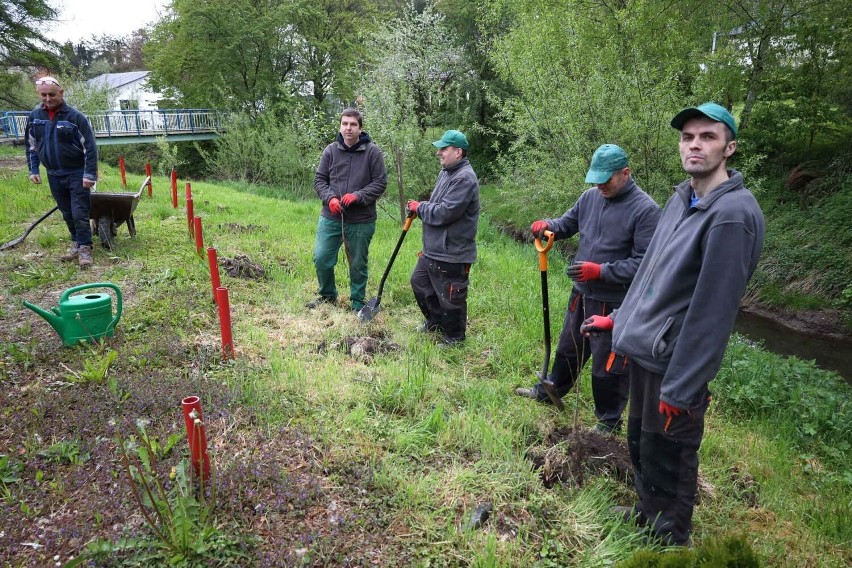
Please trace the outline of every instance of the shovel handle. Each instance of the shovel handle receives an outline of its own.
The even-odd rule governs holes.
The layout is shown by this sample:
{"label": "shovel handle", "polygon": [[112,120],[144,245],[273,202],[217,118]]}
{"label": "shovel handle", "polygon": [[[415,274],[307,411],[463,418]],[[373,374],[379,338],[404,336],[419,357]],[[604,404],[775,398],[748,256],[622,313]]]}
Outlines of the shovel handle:
{"label": "shovel handle", "polygon": [[556,240],[553,232],[545,230],[543,234],[547,239],[547,243],[543,244],[540,238],[536,237],[534,241],[535,247],[539,254],[539,259],[540,269],[542,272],[546,272],[548,268],[547,258],[547,254],[553,246]]}
{"label": "shovel handle", "polygon": [[416,213],[412,212],[409,212],[405,220],[403,227],[403,232],[407,232],[409,230],[414,218],[416,217]]}

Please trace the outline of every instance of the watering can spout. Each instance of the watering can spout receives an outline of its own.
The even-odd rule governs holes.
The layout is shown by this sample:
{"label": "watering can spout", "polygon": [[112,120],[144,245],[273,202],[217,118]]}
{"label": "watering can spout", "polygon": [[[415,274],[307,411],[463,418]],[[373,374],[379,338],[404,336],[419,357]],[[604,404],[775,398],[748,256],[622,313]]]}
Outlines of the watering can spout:
{"label": "watering can spout", "polygon": [[62,334],[62,325],[60,317],[49,311],[43,309],[25,300],[23,304],[46,320],[58,333]]}

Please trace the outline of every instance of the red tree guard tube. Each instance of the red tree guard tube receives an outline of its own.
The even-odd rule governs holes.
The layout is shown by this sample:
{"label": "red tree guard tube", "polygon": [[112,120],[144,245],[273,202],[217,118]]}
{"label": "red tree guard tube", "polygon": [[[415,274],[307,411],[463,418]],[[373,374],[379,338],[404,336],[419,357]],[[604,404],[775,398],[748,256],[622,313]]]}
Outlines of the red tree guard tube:
{"label": "red tree guard tube", "polygon": [[147,189],[149,198],[150,197],[152,197],[151,167],[149,163],[146,163],[145,167],[146,175],[148,179]]}
{"label": "red tree guard tube", "polygon": [[186,206],[187,215],[188,229],[191,237],[194,233],[194,210],[193,201],[191,198],[187,200],[187,208]]}
{"label": "red tree guard tube", "polygon": [[187,200],[191,199],[192,197],[191,185],[190,182],[186,182],[185,187],[185,196]]}
{"label": "red tree guard tube", "polygon": [[177,197],[177,172],[173,169],[171,172],[171,182],[172,196],[173,208],[177,208],[178,204]]}
{"label": "red tree guard tube", "polygon": [[193,218],[194,224],[194,229],[196,249],[196,254],[201,257],[203,245],[202,222],[200,216],[196,216]]}
{"label": "red tree guard tube", "polygon": [[123,156],[119,156],[118,161],[119,159],[119,166],[121,179],[123,188],[126,190],[127,186],[126,177],[125,161]]}
{"label": "red tree guard tube", "polygon": [[210,477],[210,462],[207,450],[207,445],[200,400],[198,396],[190,396],[182,399],[182,406],[191,456],[191,462],[196,475],[200,477],[203,481],[207,481]]}
{"label": "red tree guard tube", "polygon": [[221,287],[221,283],[217,257],[217,252],[215,247],[208,247],[207,252],[212,288],[213,299],[214,303],[218,303],[217,294],[217,290]]}
{"label": "red tree guard tube", "polygon": [[218,287],[217,290],[218,309],[220,322],[222,347],[223,353],[223,359],[225,360],[234,358],[234,351],[230,313],[228,289],[225,287]]}

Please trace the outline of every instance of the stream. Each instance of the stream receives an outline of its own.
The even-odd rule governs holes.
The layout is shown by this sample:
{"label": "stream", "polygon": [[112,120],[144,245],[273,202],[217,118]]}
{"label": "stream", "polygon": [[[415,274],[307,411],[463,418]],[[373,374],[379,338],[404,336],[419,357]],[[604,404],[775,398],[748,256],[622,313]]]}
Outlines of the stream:
{"label": "stream", "polygon": [[829,337],[811,336],[794,331],[771,320],[752,313],[740,312],[736,320],[735,331],[755,341],[760,341],[766,350],[782,355],[797,357],[804,360],[814,360],[819,368],[835,371],[845,378],[848,384],[852,384],[852,338],[842,339],[834,339]]}

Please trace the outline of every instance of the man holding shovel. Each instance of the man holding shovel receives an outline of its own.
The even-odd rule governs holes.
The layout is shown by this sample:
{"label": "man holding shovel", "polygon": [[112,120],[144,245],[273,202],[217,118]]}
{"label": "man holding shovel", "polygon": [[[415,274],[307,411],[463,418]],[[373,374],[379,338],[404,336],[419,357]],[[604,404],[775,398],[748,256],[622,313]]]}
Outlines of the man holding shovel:
{"label": "man holding shovel", "polygon": [[64,91],[56,79],[47,76],[35,81],[35,85],[42,102],[29,115],[25,128],[25,147],[31,183],[41,184],[40,165],[45,167],[51,192],[69,230],[72,242],[68,251],[61,259],[70,262],[76,258],[81,269],[92,266],[92,235],[89,216],[91,208],[91,188],[96,184],[98,154],[94,134],[86,116],[64,102]]}
{"label": "man holding shovel", "polygon": [[363,308],[368,277],[368,250],[376,225],[376,202],[385,191],[387,183],[386,168],[382,151],[362,129],[362,114],[356,109],[344,109],[341,115],[339,132],[336,139],[324,149],[315,176],[315,190],[323,205],[318,223],[313,257],[319,286],[319,296],[305,305],[312,309],[323,303],[335,303],[338,295],[334,272],[341,244],[343,244],[349,264],[351,310],[356,312]]}
{"label": "man holding shovel", "polygon": [[468,142],[464,134],[456,130],[447,130],[440,140],[433,142],[442,169],[428,201],[408,200],[408,210],[419,217],[423,223],[422,250],[410,279],[415,298],[425,320],[419,329],[423,331],[437,331],[442,333],[442,345],[453,345],[464,341],[466,336],[467,299],[470,267],[477,257],[476,235],[480,210],[479,195],[479,181],[467,158]]}
{"label": "man holding shovel", "polygon": [[552,231],[558,240],[580,233],[579,247],[567,274],[575,281],[568,303],[551,373],[530,388],[518,388],[515,393],[547,404],[552,403],[541,382],[549,379],[557,396],[562,397],[572,388],[587,360],[592,357],[592,389],[599,432],[608,433],[620,430],[623,411],[627,404],[629,383],[624,371],[624,358],[611,358],[609,335],[590,338],[580,335],[580,326],[584,320],[594,314],[607,315],[620,305],[637,270],[654,232],[661,209],[632,179],[627,156],[623,149],[613,144],[604,144],[595,151],[584,182],[597,184],[584,192],[573,206],[560,218],[534,221],[531,228],[534,235],[540,237],[544,230]]}
{"label": "man holding shovel", "polygon": [[766,223],[758,203],[744,185],[742,173],[727,167],[727,160],[735,153],[737,128],[733,116],[720,105],[709,103],[682,110],[670,122],[680,132],[679,147],[682,166],[690,178],[678,185],[663,210],[658,227],[621,308],[610,317],[595,315],[583,323],[582,332],[596,334],[612,331],[614,351],[629,357],[630,405],[628,420],[628,441],[638,502],[632,507],[617,508],[615,512],[647,528],[650,534],[667,544],[686,545],[691,535],[693,509],[697,493],[698,451],[703,435],[705,413],[711,399],[708,384],[719,370],[743,294],[760,256]]}

